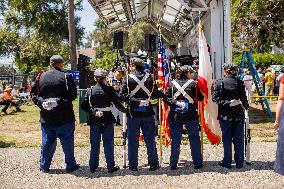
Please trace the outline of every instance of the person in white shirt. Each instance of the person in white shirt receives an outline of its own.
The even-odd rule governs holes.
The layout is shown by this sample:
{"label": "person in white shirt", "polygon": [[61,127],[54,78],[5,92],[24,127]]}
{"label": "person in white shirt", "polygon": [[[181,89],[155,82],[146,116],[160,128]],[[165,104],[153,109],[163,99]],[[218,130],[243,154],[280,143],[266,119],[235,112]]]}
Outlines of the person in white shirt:
{"label": "person in white shirt", "polygon": [[174,52],[176,48],[176,45],[170,45],[168,49],[165,50],[165,55],[168,60],[172,60],[170,59],[173,58],[175,56]]}
{"label": "person in white shirt", "polygon": [[253,78],[251,74],[250,75],[250,71],[247,71],[243,79],[245,87],[247,98],[249,103],[251,103],[251,96],[253,96],[253,92],[252,88],[253,84]]}

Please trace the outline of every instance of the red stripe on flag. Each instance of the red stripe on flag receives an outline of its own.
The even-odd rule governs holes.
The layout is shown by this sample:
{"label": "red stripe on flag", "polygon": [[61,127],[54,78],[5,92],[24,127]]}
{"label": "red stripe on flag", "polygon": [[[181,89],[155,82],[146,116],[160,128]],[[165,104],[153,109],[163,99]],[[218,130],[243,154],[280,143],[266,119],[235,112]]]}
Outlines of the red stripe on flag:
{"label": "red stripe on flag", "polygon": [[198,86],[200,89],[202,93],[206,94],[206,97],[208,97],[208,87],[207,80],[199,76],[198,79]]}

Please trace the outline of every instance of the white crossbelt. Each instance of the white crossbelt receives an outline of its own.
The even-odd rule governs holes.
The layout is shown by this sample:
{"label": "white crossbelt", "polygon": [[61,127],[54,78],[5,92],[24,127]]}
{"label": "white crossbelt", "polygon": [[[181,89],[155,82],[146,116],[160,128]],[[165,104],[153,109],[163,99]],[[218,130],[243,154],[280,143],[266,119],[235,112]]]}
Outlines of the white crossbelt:
{"label": "white crossbelt", "polygon": [[178,91],[174,94],[174,99],[175,99],[180,95],[182,94],[189,102],[189,103],[193,104],[194,102],[194,101],[185,91],[186,88],[193,82],[195,81],[191,79],[189,80],[182,86],[179,85],[176,80],[172,80],[172,84],[176,87]]}
{"label": "white crossbelt", "polygon": [[133,97],[141,88],[148,96],[149,99],[151,95],[151,92],[146,88],[144,84],[148,77],[147,73],[143,78],[142,80],[139,80],[135,75],[131,74],[128,76],[130,77],[136,81],[138,85],[136,87],[132,92],[131,90],[130,96]]}

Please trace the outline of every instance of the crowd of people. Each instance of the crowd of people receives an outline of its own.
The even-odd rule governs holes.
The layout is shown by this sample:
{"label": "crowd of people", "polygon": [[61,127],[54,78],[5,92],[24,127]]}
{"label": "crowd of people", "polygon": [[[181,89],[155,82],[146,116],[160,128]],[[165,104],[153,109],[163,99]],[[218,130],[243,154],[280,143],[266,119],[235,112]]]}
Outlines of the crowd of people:
{"label": "crowd of people", "polygon": [[[128,153],[128,166],[131,171],[138,171],[138,154],[140,130],[142,131],[147,150],[149,171],[154,171],[160,168],[155,139],[157,129],[153,107],[150,100],[159,99],[170,106],[168,119],[170,132],[172,139],[170,162],[170,170],[178,170],[178,164],[182,132],[185,125],[189,139],[194,168],[200,170],[203,166],[199,129],[198,110],[197,103],[204,98],[196,82],[196,72],[191,66],[183,65],[175,71],[167,92],[162,91],[151,74],[145,72],[145,63],[139,58],[135,57],[130,59],[128,73],[123,73],[119,66],[115,71],[111,80],[107,79],[108,73],[99,67],[94,73],[95,85],[88,89],[80,107],[89,114],[88,124],[90,128],[90,142],[91,146],[89,164],[90,172],[95,173],[99,165],[100,142],[102,138],[108,173],[112,173],[120,169],[114,161],[114,126],[119,113],[112,113],[115,105],[117,112],[125,113],[127,125]],[[61,56],[55,55],[50,58],[51,69],[36,77],[38,78],[32,87],[31,93],[35,104],[40,108],[40,119],[42,134],[42,147],[40,161],[40,170],[45,173],[49,172],[51,163],[56,147],[56,138],[60,139],[65,154],[66,172],[72,172],[80,168],[76,161],[74,154],[74,140],[75,118],[72,101],[76,99],[77,93],[76,86],[72,77],[63,72],[64,62]],[[237,75],[237,67],[229,66],[224,69],[224,78],[216,81],[212,89],[212,99],[218,106],[218,117],[221,126],[224,151],[224,156],[219,165],[228,169],[232,168],[233,152],[232,144],[234,146],[234,159],[236,163],[236,168],[241,169],[244,165],[244,111],[249,108],[244,82]],[[277,153],[277,163],[274,169],[283,175],[283,147],[280,142]],[[282,114],[278,112],[274,128],[279,128]],[[279,136],[283,136],[283,127],[281,127]],[[282,84],[279,90],[283,90]]]}
{"label": "crowd of people", "polygon": [[[259,68],[257,71],[257,75],[259,79],[265,96],[269,98],[280,95],[279,94],[280,82],[283,75],[284,70],[282,67],[278,70],[272,70],[272,68],[262,69],[264,68]],[[256,87],[253,80],[253,76],[250,70],[248,69],[243,69],[243,73],[240,77],[244,82],[248,99],[250,103],[254,101],[252,99],[254,95],[256,91]]]}

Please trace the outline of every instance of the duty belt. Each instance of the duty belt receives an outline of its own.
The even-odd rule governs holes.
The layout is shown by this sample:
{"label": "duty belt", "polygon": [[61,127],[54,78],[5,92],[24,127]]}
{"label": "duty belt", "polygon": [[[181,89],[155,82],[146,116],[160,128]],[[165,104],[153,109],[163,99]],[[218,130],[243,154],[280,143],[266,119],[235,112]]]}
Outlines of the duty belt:
{"label": "duty belt", "polygon": [[111,107],[106,107],[104,108],[94,108],[94,110],[100,111],[104,112],[111,111]]}

